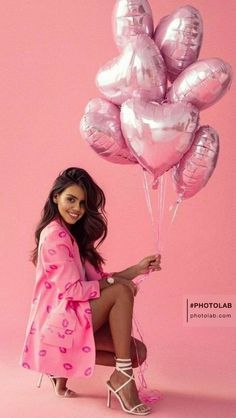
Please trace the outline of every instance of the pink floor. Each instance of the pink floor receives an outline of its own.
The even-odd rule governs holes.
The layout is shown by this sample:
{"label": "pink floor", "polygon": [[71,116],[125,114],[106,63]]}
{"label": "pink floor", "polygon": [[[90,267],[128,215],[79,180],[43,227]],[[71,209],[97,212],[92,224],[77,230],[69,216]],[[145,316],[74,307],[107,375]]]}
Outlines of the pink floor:
{"label": "pink floor", "polygon": [[[50,381],[44,376],[41,388],[37,388],[36,383],[38,379],[38,374],[31,371],[25,370],[17,365],[17,356],[12,353],[5,354],[4,363],[0,365],[2,387],[1,391],[0,416],[9,418],[28,417],[33,418],[52,417],[80,418],[89,417],[93,418],[104,417],[118,417],[125,416],[124,412],[119,409],[119,404],[115,399],[112,403],[112,410],[108,409],[106,405],[106,394],[105,383],[111,370],[98,365],[91,379],[82,380],[69,379],[68,386],[80,393],[80,397],[75,399],[61,399],[55,396]],[[236,414],[236,400],[234,395],[233,386],[229,387],[227,396],[227,388],[219,387],[219,391],[212,392],[210,386],[207,391],[205,385],[201,386],[192,384],[187,385],[188,369],[184,374],[180,374],[178,380],[168,381],[168,376],[162,376],[162,372],[158,378],[158,370],[154,376],[149,369],[145,375],[149,385],[153,389],[157,389],[164,397],[153,406],[152,417],[167,418],[234,418]]]}

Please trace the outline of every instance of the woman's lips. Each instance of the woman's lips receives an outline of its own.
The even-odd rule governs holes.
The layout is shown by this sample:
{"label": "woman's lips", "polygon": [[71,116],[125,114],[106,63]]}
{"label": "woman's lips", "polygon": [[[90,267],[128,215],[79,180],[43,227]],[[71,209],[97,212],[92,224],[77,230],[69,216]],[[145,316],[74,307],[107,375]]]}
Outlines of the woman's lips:
{"label": "woman's lips", "polygon": [[75,219],[79,218],[79,214],[75,214],[70,212],[67,213],[71,216],[71,218]]}

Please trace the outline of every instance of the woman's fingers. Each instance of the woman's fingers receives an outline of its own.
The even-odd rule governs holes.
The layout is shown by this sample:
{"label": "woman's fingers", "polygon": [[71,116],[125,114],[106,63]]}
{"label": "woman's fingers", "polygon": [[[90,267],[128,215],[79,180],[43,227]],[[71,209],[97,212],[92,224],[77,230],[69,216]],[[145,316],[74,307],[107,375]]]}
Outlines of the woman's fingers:
{"label": "woman's fingers", "polygon": [[156,261],[159,257],[160,256],[155,254],[153,255],[147,257],[147,258],[149,262],[152,262]]}
{"label": "woman's fingers", "polygon": [[156,257],[158,258],[154,261],[152,261],[148,264],[150,265],[148,266],[151,272],[156,271],[154,270],[158,271],[161,270],[160,264],[161,260],[161,257]]}
{"label": "woman's fingers", "polygon": [[152,268],[159,268],[160,266],[160,262],[152,262],[154,263],[149,263],[149,266],[147,267]]}
{"label": "woman's fingers", "polygon": [[158,267],[153,268],[155,267],[149,267],[149,271],[153,272],[151,271],[157,271],[161,270],[161,267],[160,266]]}
{"label": "woman's fingers", "polygon": [[161,255],[159,254],[158,254],[151,256],[147,257],[147,262],[148,260],[149,264],[156,263],[160,263],[161,259]]}
{"label": "woman's fingers", "polygon": [[154,267],[155,268],[160,266],[160,262],[154,262],[156,263],[151,263],[150,262],[149,267]]}

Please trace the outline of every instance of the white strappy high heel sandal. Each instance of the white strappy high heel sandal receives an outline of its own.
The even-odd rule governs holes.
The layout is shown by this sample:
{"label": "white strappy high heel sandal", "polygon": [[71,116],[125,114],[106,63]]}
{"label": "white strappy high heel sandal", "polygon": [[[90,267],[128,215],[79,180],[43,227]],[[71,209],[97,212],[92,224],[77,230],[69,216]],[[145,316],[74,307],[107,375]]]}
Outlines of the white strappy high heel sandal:
{"label": "white strappy high heel sandal", "polygon": [[[113,393],[119,401],[122,408],[124,412],[135,415],[143,416],[149,414],[150,414],[151,410],[150,407],[143,403],[138,404],[133,407],[134,408],[129,409],[128,410],[118,392],[124,387],[132,380],[134,380],[134,372],[130,375],[125,371],[133,369],[132,368],[132,364],[131,359],[120,359],[116,358],[116,370],[120,371],[122,373],[126,376],[127,376],[128,380],[118,388],[114,389],[111,385],[110,381],[106,381],[108,392],[107,407],[111,407],[111,393]],[[144,411],[137,411],[137,408],[141,406],[148,408]]]}
{"label": "white strappy high heel sandal", "polygon": [[[64,393],[65,394],[59,394],[56,389],[56,381],[57,377],[54,377],[56,376],[46,374],[46,375],[50,380],[53,386],[54,391],[56,395],[56,396],[64,398],[78,397],[79,396],[78,393],[75,392],[67,388],[66,389]],[[41,373],[37,383],[37,387],[40,388],[41,386],[42,380],[44,375],[45,374]]]}

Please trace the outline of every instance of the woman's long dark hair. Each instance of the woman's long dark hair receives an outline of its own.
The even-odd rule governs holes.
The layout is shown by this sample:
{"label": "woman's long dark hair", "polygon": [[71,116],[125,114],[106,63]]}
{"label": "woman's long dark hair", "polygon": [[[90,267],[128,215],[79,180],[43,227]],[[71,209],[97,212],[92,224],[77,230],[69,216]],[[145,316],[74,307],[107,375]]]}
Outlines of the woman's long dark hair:
{"label": "woman's long dark hair", "polygon": [[[53,200],[54,196],[63,192],[68,187],[75,184],[83,188],[85,195],[85,212],[82,218],[72,226],[71,224],[70,232],[74,237],[79,247],[81,257],[83,260],[88,259],[97,270],[106,262],[96,249],[104,240],[107,235],[107,221],[105,209],[105,205],[106,201],[104,193],[101,188],[97,185],[89,174],[83,169],[75,167],[70,167],[59,174],[52,187],[41,214],[41,219],[36,228],[35,235],[36,248],[32,252],[30,260],[36,265],[38,256],[38,249],[40,234],[43,229],[55,218],[57,217],[61,218],[57,205]],[[95,249],[94,244],[99,238],[100,239]]]}

